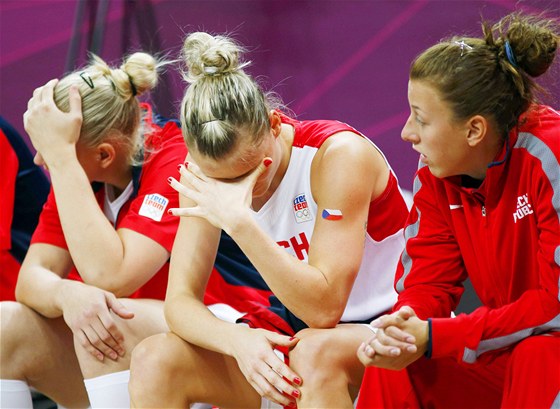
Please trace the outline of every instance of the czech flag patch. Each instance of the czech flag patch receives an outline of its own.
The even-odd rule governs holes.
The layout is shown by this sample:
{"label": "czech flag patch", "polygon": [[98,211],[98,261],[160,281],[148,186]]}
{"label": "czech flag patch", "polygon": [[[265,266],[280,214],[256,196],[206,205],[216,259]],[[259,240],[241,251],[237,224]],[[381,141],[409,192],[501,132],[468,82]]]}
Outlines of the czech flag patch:
{"label": "czech flag patch", "polygon": [[328,220],[339,220],[343,218],[342,212],[340,210],[334,209],[324,209],[322,213],[322,218]]}

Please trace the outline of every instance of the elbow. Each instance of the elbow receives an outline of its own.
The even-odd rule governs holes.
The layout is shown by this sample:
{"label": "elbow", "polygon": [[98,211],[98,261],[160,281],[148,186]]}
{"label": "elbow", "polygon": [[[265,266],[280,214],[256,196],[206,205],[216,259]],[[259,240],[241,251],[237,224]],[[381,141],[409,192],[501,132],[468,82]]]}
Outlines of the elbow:
{"label": "elbow", "polygon": [[334,328],[339,323],[342,316],[344,310],[339,308],[333,308],[329,309],[323,309],[318,311],[314,314],[308,318],[303,321],[307,324],[309,328],[320,329],[327,329]]}
{"label": "elbow", "polygon": [[138,288],[130,283],[124,280],[114,279],[109,279],[102,277],[91,280],[84,280],[84,283],[112,293],[118,298],[127,298],[131,296]]}
{"label": "elbow", "polygon": [[164,317],[169,328],[171,332],[176,332],[176,328],[174,324],[174,308],[173,303],[170,299],[166,299],[164,303]]}

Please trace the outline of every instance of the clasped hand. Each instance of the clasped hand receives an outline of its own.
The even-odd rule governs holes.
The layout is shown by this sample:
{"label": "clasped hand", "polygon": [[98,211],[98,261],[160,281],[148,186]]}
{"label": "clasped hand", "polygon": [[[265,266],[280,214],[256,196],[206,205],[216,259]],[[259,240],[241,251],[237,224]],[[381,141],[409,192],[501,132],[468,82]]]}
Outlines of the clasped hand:
{"label": "clasped hand", "polygon": [[428,341],[428,323],[418,318],[412,308],[405,306],[398,311],[378,318],[371,323],[372,327],[377,329],[376,334],[369,340],[361,344],[357,352],[358,359],[366,366],[373,366],[395,370],[399,370],[404,368],[422,356],[426,352]]}

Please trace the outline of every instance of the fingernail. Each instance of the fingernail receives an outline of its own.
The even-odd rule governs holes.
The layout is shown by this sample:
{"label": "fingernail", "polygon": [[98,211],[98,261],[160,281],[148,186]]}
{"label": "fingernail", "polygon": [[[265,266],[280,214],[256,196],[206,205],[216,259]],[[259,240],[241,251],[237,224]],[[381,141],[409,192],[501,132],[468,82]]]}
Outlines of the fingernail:
{"label": "fingernail", "polygon": [[417,350],[416,346],[412,345],[413,346],[408,346],[407,349],[407,351],[412,353],[416,352],[416,348]]}
{"label": "fingernail", "polygon": [[180,171],[181,171],[181,169],[182,165],[180,164],[177,166],[177,170]]}
{"label": "fingernail", "polygon": [[118,355],[114,352],[110,353],[111,360],[112,359],[116,361],[118,357]]}
{"label": "fingernail", "polygon": [[189,162],[187,161],[186,160],[184,164],[185,168],[188,168]]}
{"label": "fingernail", "polygon": [[375,328],[379,328],[380,326],[380,322],[377,320],[373,320],[375,321],[372,321],[370,325]]}
{"label": "fingernail", "polygon": [[301,385],[302,383],[301,379],[298,377],[294,377],[293,382],[298,385]]}
{"label": "fingernail", "polygon": [[297,390],[293,390],[291,394],[293,397],[298,398],[300,397],[300,392]]}
{"label": "fingernail", "polygon": [[272,162],[272,159],[268,158],[266,158],[263,163],[265,167],[269,167]]}
{"label": "fingernail", "polygon": [[100,361],[103,361],[104,357],[102,354],[98,354],[97,357]]}
{"label": "fingernail", "polygon": [[172,183],[173,179],[170,177],[167,179],[168,183]]}
{"label": "fingernail", "polygon": [[398,354],[399,356],[400,350],[396,348],[395,348],[394,348],[390,350],[391,355],[397,356]]}
{"label": "fingernail", "polygon": [[292,341],[296,339],[296,337],[291,337],[290,336],[289,341]]}
{"label": "fingernail", "polygon": [[173,214],[171,209],[168,209],[167,213],[171,215]]}

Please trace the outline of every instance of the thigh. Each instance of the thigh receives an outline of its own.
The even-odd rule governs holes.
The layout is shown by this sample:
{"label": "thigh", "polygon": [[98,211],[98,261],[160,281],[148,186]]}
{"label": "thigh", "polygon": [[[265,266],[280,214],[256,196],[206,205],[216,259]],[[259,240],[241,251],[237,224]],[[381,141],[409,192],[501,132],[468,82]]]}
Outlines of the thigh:
{"label": "thigh", "polygon": [[423,357],[406,368],[417,396],[423,407],[438,407],[455,408],[468,407],[484,409],[499,408],[501,402],[505,370],[509,354],[505,352],[496,355],[495,359],[484,364],[464,365],[459,364],[455,359],[447,358],[428,359]]}
{"label": "thigh", "polygon": [[58,402],[67,406],[87,406],[87,399],[78,362],[73,348],[72,333],[62,318],[50,319],[44,317],[22,304],[14,302],[1,302],[0,307],[0,320],[1,324],[0,337],[0,377],[4,379],[16,379],[25,380],[29,384]]}
{"label": "thigh", "polygon": [[525,407],[544,408],[557,407],[560,402],[560,332],[554,335],[531,336],[522,341],[514,347],[507,367],[502,404],[503,407]]}
{"label": "thigh", "polygon": [[[184,406],[196,402],[210,403],[221,408],[256,408],[260,407],[261,398],[248,382],[240,370],[234,358],[201,348],[188,343],[173,333],[158,335],[150,338],[141,343],[135,350],[131,368],[131,393],[134,403],[140,403],[135,397],[135,390],[153,388],[163,394],[170,394],[174,395],[171,400]],[[163,404],[164,396],[156,397],[154,401]]]}
{"label": "thigh", "polygon": [[124,355],[119,357],[115,360],[105,357],[103,361],[99,361],[88,352],[77,342],[75,343],[76,353],[79,360],[82,372],[86,379],[129,369],[132,350],[143,340],[153,335],[167,332],[169,329],[166,323],[163,310],[164,305],[163,301],[147,299],[118,299],[126,308],[134,313],[133,319],[122,319],[112,312],[112,317],[124,338]]}

